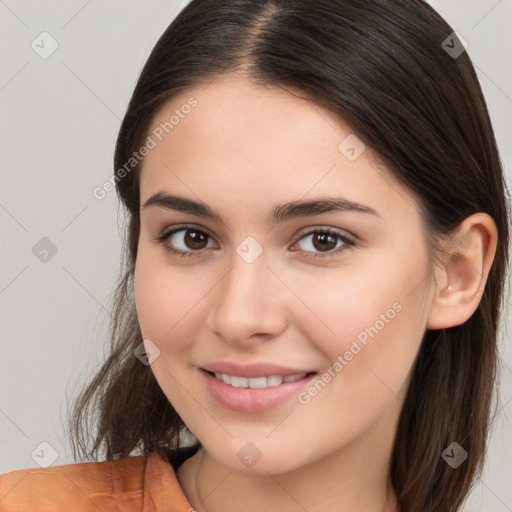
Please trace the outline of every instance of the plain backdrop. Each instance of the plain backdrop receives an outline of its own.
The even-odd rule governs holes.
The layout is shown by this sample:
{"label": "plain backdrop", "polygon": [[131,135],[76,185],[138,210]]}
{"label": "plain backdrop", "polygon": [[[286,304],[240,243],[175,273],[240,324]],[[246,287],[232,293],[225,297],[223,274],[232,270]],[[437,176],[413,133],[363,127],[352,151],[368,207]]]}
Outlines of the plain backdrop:
{"label": "plain backdrop", "polygon": [[[48,1],[0,0],[0,145],[1,165],[0,214],[1,236],[0,310],[2,326],[0,381],[0,473],[38,465],[37,453],[54,458],[52,465],[74,463],[66,434],[67,400],[92,373],[102,359],[107,338],[108,300],[118,273],[120,254],[120,227],[117,198],[113,192],[100,202],[91,192],[111,176],[115,137],[139,73],[155,42],[186,2],[171,1],[98,0]],[[512,144],[512,101],[511,42],[512,2],[508,0],[432,0],[432,4],[465,40],[484,90],[509,184],[511,180]],[[491,441],[484,475],[470,497],[465,511],[512,512],[512,489],[510,485],[512,450],[512,345],[509,329],[504,321],[501,340],[503,360],[500,393],[500,412]]]}

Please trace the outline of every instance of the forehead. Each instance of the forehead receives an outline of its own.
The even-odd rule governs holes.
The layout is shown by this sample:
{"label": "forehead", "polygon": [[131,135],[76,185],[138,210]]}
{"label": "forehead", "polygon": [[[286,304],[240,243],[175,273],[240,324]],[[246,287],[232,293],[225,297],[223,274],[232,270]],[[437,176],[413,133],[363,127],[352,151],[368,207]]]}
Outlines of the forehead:
{"label": "forehead", "polygon": [[262,206],[265,202],[276,203],[316,195],[343,195],[347,200],[374,202],[385,208],[400,198],[416,209],[416,205],[411,195],[375,158],[342,119],[323,107],[278,87],[262,87],[240,78],[224,77],[207,84],[193,88],[173,98],[160,109],[153,119],[148,133],[156,145],[143,160],[141,179],[141,203],[151,194],[164,189],[199,196],[207,203],[205,194],[217,205],[228,197],[233,202],[239,201],[239,206]]}
{"label": "forehead", "polygon": [[[194,88],[171,99],[156,115],[152,124],[152,130],[163,129],[162,137],[170,143],[179,136],[181,142],[189,138],[188,150],[197,142],[196,151],[220,158],[228,155],[231,161],[239,154],[251,155],[252,159],[270,157],[275,162],[299,156],[296,152],[300,147],[302,155],[315,149],[322,152],[333,150],[331,141],[325,139],[325,144],[319,145],[320,140],[329,135],[336,141],[343,132],[350,133],[349,127],[345,125],[330,112],[306,99],[298,97],[279,87],[265,87],[254,84],[242,78],[228,76],[219,78],[208,84]],[[301,145],[306,141],[310,142],[308,149]],[[297,150],[291,155],[290,150]],[[251,164],[248,160],[246,167]]]}

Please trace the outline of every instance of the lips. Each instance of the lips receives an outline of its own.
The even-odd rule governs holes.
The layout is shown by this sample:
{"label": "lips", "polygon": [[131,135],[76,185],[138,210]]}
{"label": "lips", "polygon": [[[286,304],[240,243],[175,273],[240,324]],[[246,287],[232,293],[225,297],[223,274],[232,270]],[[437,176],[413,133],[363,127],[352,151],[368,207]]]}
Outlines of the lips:
{"label": "lips", "polygon": [[314,379],[317,372],[302,368],[292,368],[266,363],[246,365],[241,365],[225,362],[219,362],[206,365],[200,371],[201,379],[212,398],[220,405],[227,409],[242,413],[260,413],[278,406],[297,396],[300,391]]}

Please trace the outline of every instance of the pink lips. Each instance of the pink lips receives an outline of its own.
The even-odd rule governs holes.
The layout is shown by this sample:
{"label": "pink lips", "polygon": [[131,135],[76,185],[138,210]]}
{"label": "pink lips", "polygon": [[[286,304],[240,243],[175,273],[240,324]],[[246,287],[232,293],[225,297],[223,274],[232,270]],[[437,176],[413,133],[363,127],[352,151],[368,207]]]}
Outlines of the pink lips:
{"label": "pink lips", "polygon": [[[312,381],[316,374],[312,374],[311,370],[298,368],[288,368],[272,364],[258,363],[244,366],[227,362],[219,362],[206,365],[199,372],[209,392],[218,403],[229,410],[244,413],[258,413],[268,410],[281,404],[297,394]],[[234,387],[219,380],[208,372],[215,372],[242,377],[252,378],[276,375],[282,376],[307,374],[302,378],[293,382],[284,382],[278,385],[259,389]]]}

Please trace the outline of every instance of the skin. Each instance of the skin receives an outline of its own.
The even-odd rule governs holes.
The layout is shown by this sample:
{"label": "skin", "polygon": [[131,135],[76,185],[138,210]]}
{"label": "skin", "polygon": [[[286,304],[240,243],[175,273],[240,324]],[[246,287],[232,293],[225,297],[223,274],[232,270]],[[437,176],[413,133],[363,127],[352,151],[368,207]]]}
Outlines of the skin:
{"label": "skin", "polygon": [[[424,229],[417,200],[377,160],[368,147],[352,162],[337,147],[352,132],[349,126],[324,109],[281,88],[263,88],[232,74],[172,98],[154,117],[150,132],[194,96],[198,103],[145,157],[140,177],[141,227],[135,275],[135,299],[142,334],[159,348],[160,353],[151,366],[160,387],[204,448],[180,467],[176,475],[190,503],[198,511],[316,511],[343,508],[344,512],[398,510],[389,479],[389,464],[393,440],[413,364],[426,328],[444,328],[465,321],[478,306],[496,246],[496,231],[493,221],[483,213],[467,218],[454,242],[447,241],[432,273]],[[402,308],[305,406],[295,398],[264,413],[248,414],[226,410],[210,396],[201,379],[199,367],[213,361],[268,362],[325,373],[366,327],[374,325],[395,303]],[[267,217],[278,203],[336,195],[374,209],[377,214],[348,211],[328,212],[269,225]],[[156,206],[142,207],[150,196],[159,192],[171,193],[205,203],[222,215],[226,223]],[[170,247],[195,253],[191,258],[169,254],[155,239],[162,231],[184,223],[210,234],[201,246],[185,245],[183,230],[164,242]],[[344,243],[337,238],[322,251],[311,232],[326,227],[356,242],[333,254]],[[254,238],[264,251],[253,263],[246,262],[235,250],[248,235]],[[244,465],[236,454],[250,441],[262,456],[251,468]]]}

